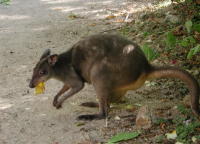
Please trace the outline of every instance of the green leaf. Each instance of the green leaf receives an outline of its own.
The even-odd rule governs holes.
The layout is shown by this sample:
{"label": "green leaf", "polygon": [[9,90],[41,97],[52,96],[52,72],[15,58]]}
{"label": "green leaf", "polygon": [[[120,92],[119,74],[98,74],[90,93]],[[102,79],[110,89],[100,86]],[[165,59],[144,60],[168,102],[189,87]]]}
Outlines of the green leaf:
{"label": "green leaf", "polygon": [[196,40],[191,36],[187,36],[189,37],[186,37],[182,40],[181,40],[179,44],[183,47],[194,46],[195,43],[196,45]]}
{"label": "green leaf", "polygon": [[197,46],[191,49],[190,50],[188,54],[187,55],[187,59],[193,58],[191,57],[193,56],[199,52],[200,52],[200,44],[197,45]]}
{"label": "green leaf", "polygon": [[109,140],[107,144],[112,144],[118,142],[127,140],[135,138],[139,136],[140,134],[140,132],[123,132],[125,133],[120,133],[114,136]]}
{"label": "green leaf", "polygon": [[181,140],[187,139],[188,136],[195,132],[195,129],[200,127],[200,122],[198,121],[194,121],[196,122],[192,122],[187,125],[186,125],[183,123],[177,126],[176,129],[178,136],[178,138],[176,139],[183,141]]}
{"label": "green leaf", "polygon": [[193,26],[193,30],[199,32],[200,32],[200,24],[194,24]]}
{"label": "green leaf", "polygon": [[2,4],[9,5],[10,1],[11,0],[0,0],[0,4]]}
{"label": "green leaf", "polygon": [[157,58],[158,57],[158,53],[153,49],[151,48],[146,44],[144,44],[141,49],[142,49],[146,57],[149,61],[151,61]]}
{"label": "green leaf", "polygon": [[176,44],[176,38],[173,34],[172,32],[167,32],[166,40],[164,41],[166,41],[166,45],[171,48],[175,46]]}
{"label": "green leaf", "polygon": [[183,47],[187,47],[191,44],[186,40],[184,39],[180,41],[180,45]]}
{"label": "green leaf", "polygon": [[185,106],[180,104],[180,105],[177,106],[178,111],[182,113],[183,114],[188,114],[189,112],[189,111]]}
{"label": "green leaf", "polygon": [[194,49],[190,49],[189,53],[187,55],[187,59],[191,59],[194,54]]}
{"label": "green leaf", "polygon": [[143,35],[145,37],[149,36],[151,34],[148,32],[144,32]]}
{"label": "green leaf", "polygon": [[185,26],[187,30],[188,33],[190,33],[192,28],[192,24],[193,25],[191,20],[185,22]]}

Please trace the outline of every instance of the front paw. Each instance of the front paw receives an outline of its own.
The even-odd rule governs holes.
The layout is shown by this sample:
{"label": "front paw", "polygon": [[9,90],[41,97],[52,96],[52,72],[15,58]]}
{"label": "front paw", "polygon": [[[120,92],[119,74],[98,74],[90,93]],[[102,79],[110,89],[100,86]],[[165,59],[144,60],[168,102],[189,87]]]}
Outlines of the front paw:
{"label": "front paw", "polygon": [[55,108],[58,102],[57,100],[53,100],[53,105]]}
{"label": "front paw", "polygon": [[55,109],[59,109],[62,108],[62,104],[63,103],[57,102],[55,106],[57,108]]}

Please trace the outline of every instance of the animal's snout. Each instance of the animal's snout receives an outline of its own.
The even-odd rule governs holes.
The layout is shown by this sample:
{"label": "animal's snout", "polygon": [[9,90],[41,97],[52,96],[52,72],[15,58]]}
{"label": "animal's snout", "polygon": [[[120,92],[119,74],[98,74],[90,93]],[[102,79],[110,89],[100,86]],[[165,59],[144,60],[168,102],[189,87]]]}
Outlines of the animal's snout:
{"label": "animal's snout", "polygon": [[34,88],[35,86],[33,82],[31,81],[30,80],[29,86],[30,88]]}

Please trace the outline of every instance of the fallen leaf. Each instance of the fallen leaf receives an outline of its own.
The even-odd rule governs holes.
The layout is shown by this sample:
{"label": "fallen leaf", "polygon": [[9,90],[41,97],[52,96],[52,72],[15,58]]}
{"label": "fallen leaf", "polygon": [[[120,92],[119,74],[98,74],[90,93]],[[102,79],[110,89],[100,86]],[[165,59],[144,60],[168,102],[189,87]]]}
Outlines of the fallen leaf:
{"label": "fallen leaf", "polygon": [[173,133],[168,133],[164,134],[167,136],[167,139],[176,139],[177,136],[176,131],[175,129],[174,131],[171,132]]}
{"label": "fallen leaf", "polygon": [[71,13],[68,17],[72,19],[81,18],[81,17],[73,13]]}
{"label": "fallen leaf", "polygon": [[177,62],[177,60],[172,60],[171,62],[172,64],[176,64]]}
{"label": "fallen leaf", "polygon": [[114,116],[116,117],[114,119],[119,121],[120,120],[122,119],[118,116]]}
{"label": "fallen leaf", "polygon": [[177,142],[174,144],[184,144],[181,142]]}
{"label": "fallen leaf", "polygon": [[61,7],[55,7],[57,8],[53,8],[53,10],[63,10],[65,8]]}
{"label": "fallen leaf", "polygon": [[136,110],[136,106],[135,108],[134,106],[129,104],[130,105],[128,105],[124,108],[128,111],[133,112]]}
{"label": "fallen leaf", "polygon": [[173,32],[174,35],[176,36],[180,36],[185,34],[184,28],[181,24],[180,26],[176,27]]}
{"label": "fallen leaf", "polygon": [[124,19],[118,19],[114,21],[117,23],[124,23]]}
{"label": "fallen leaf", "polygon": [[43,82],[39,83],[35,88],[35,94],[43,94],[45,90],[45,83]]}
{"label": "fallen leaf", "polygon": [[197,141],[197,138],[194,136],[193,135],[192,140],[194,143]]}
{"label": "fallen leaf", "polygon": [[111,15],[108,16],[104,19],[108,20],[113,19],[117,16]]}
{"label": "fallen leaf", "polygon": [[140,134],[140,132],[123,132],[125,133],[120,133],[114,136],[109,140],[107,144],[112,144],[118,142],[127,140],[135,138],[139,136]]}
{"label": "fallen leaf", "polygon": [[79,122],[74,124],[76,124],[76,126],[82,126],[86,124],[83,122]]}
{"label": "fallen leaf", "polygon": [[165,131],[166,125],[165,123],[161,123],[160,126],[160,127],[163,131],[164,129]]}
{"label": "fallen leaf", "polygon": [[96,23],[93,23],[88,26],[96,26]]}

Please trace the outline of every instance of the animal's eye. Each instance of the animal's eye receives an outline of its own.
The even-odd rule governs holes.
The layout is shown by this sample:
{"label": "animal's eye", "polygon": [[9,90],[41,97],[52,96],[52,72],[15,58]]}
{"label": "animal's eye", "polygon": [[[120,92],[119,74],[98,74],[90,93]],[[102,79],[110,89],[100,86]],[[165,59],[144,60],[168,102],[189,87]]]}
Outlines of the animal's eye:
{"label": "animal's eye", "polygon": [[48,72],[44,70],[40,70],[42,71],[39,71],[39,75],[46,75],[47,73]]}

